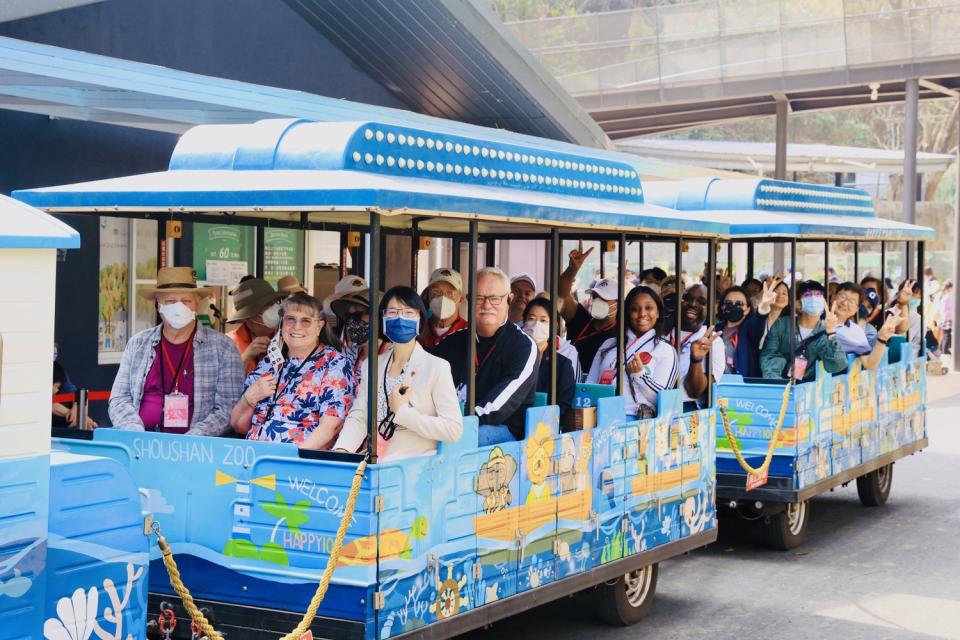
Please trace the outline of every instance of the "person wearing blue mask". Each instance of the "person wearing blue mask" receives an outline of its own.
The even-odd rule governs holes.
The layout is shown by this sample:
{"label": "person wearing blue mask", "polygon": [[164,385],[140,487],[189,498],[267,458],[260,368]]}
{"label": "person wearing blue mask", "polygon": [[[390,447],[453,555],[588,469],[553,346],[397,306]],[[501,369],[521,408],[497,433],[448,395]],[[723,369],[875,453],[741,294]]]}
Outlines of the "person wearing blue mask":
{"label": "person wearing blue mask", "polygon": [[[377,457],[382,461],[436,453],[438,441],[454,442],[460,439],[463,429],[461,413],[449,362],[427,353],[416,339],[428,317],[421,298],[413,288],[397,285],[386,292],[379,307],[383,336],[390,344],[378,358],[377,431]],[[368,397],[366,384],[360,384],[356,399],[333,449],[356,453],[364,448],[368,432]],[[360,379],[366,379],[368,361],[363,362]]]}
{"label": "person wearing blue mask", "polygon": [[[808,280],[797,284],[797,300],[798,310],[793,337],[791,337],[791,319],[786,316],[779,318],[769,331],[760,354],[760,366],[764,378],[771,379],[793,377],[803,382],[815,379],[817,363],[822,363],[828,373],[838,373],[844,371],[847,365],[846,355],[837,340],[836,333],[839,322],[835,305],[827,310],[824,294],[824,288],[819,282]],[[795,360],[791,362],[791,338],[795,351]]]}

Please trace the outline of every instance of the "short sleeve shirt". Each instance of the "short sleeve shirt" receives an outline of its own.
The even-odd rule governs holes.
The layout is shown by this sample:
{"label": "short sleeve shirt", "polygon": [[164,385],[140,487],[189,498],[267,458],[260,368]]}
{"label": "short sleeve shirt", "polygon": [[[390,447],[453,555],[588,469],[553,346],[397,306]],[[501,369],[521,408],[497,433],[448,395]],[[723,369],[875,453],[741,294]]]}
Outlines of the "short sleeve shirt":
{"label": "short sleeve shirt", "polygon": [[[326,345],[312,355],[301,368],[301,360],[293,358],[289,359],[278,377],[277,391],[274,398],[265,398],[256,405],[247,438],[254,440],[300,443],[308,437],[324,417],[334,417],[344,420],[350,409],[355,395],[355,385],[352,368],[349,362],[340,352]],[[265,358],[248,377],[244,386],[244,391],[258,379],[271,371],[270,362]]]}

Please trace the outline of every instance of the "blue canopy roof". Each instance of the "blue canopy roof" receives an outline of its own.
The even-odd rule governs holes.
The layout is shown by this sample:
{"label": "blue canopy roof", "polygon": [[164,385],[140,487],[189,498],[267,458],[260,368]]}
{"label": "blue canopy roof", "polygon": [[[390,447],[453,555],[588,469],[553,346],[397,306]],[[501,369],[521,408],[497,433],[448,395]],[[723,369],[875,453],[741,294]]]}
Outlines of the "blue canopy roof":
{"label": "blue canopy roof", "polygon": [[404,225],[404,214],[444,218],[480,216],[488,220],[637,231],[684,233],[690,235],[725,235],[728,227],[723,222],[704,222],[696,216],[644,204],[639,175],[617,154],[568,146],[559,151],[531,144],[523,137],[480,136],[377,122],[319,123],[306,120],[269,120],[247,125],[213,125],[197,127],[182,137],[165,172],[15,192],[15,198],[49,211],[165,211],[230,212],[242,216],[298,221],[301,210],[309,213],[311,221],[361,223],[364,219],[349,217],[375,207],[394,218],[384,224]]}
{"label": "blue canopy roof", "polygon": [[69,226],[47,214],[8,197],[0,195],[0,249],[47,248],[80,248],[80,235]]}
{"label": "blue canopy roof", "polygon": [[863,240],[926,240],[935,237],[934,229],[876,217],[871,195],[864,190],[756,178],[739,180],[703,178],[678,181],[648,183],[645,191],[648,202],[690,213],[697,213],[703,220],[722,222],[728,225],[732,237],[784,237]]}

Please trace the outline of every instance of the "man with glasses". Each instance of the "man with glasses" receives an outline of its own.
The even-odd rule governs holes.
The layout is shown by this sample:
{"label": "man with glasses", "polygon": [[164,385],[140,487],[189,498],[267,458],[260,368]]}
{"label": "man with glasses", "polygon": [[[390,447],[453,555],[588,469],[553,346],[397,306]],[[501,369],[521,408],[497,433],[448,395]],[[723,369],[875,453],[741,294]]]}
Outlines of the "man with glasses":
{"label": "man with glasses", "polygon": [[477,341],[475,361],[471,363],[465,358],[468,348],[469,331],[461,331],[449,337],[430,352],[448,361],[462,403],[466,398],[466,383],[471,365],[476,368],[476,404],[473,409],[480,422],[479,445],[484,446],[514,439],[519,440],[525,436],[525,410],[533,404],[538,372],[538,351],[533,340],[508,318],[512,298],[510,278],[502,271],[491,266],[478,270],[475,303]]}
{"label": "man with glasses", "polygon": [[[710,354],[711,372],[715,381],[723,375],[725,366],[724,343],[719,334],[711,330],[706,324],[708,301],[708,290],[705,285],[696,284],[689,287],[682,296],[680,312],[679,365],[680,378],[684,391],[684,401],[700,401],[705,399],[706,390],[709,383],[706,374],[706,354]],[[675,335],[675,320],[671,317],[668,321],[670,329],[669,335],[671,343],[676,348],[678,341]]]}
{"label": "man with glasses", "polygon": [[[797,284],[797,317],[793,336],[791,336],[791,320],[789,316],[781,316],[770,329],[760,354],[760,364],[763,377],[770,379],[792,377],[799,381],[814,380],[817,364],[821,362],[828,373],[839,373],[845,370],[847,365],[846,355],[837,340],[836,333],[839,322],[836,312],[836,303],[827,310],[824,294],[824,288],[819,282],[808,280]],[[790,362],[792,343],[796,354],[794,361]]]}

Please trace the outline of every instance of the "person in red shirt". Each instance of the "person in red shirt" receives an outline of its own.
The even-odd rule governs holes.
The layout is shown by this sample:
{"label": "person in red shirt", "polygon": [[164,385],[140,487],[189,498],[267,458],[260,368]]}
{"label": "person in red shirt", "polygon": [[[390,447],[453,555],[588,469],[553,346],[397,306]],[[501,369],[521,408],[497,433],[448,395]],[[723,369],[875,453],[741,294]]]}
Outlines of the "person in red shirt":
{"label": "person in red shirt", "polygon": [[426,303],[429,310],[429,319],[421,333],[420,340],[422,346],[428,350],[437,346],[450,335],[467,328],[467,321],[460,316],[460,308],[464,298],[461,275],[457,271],[447,268],[440,268],[432,272],[426,292]]}
{"label": "person in red shirt", "polygon": [[230,292],[234,302],[235,313],[227,319],[228,323],[240,323],[240,325],[226,334],[233,341],[241,355],[245,374],[252,372],[261,358],[265,356],[270,340],[277,329],[279,322],[280,301],[283,296],[277,293],[267,281],[259,278],[252,278],[243,282]]}

